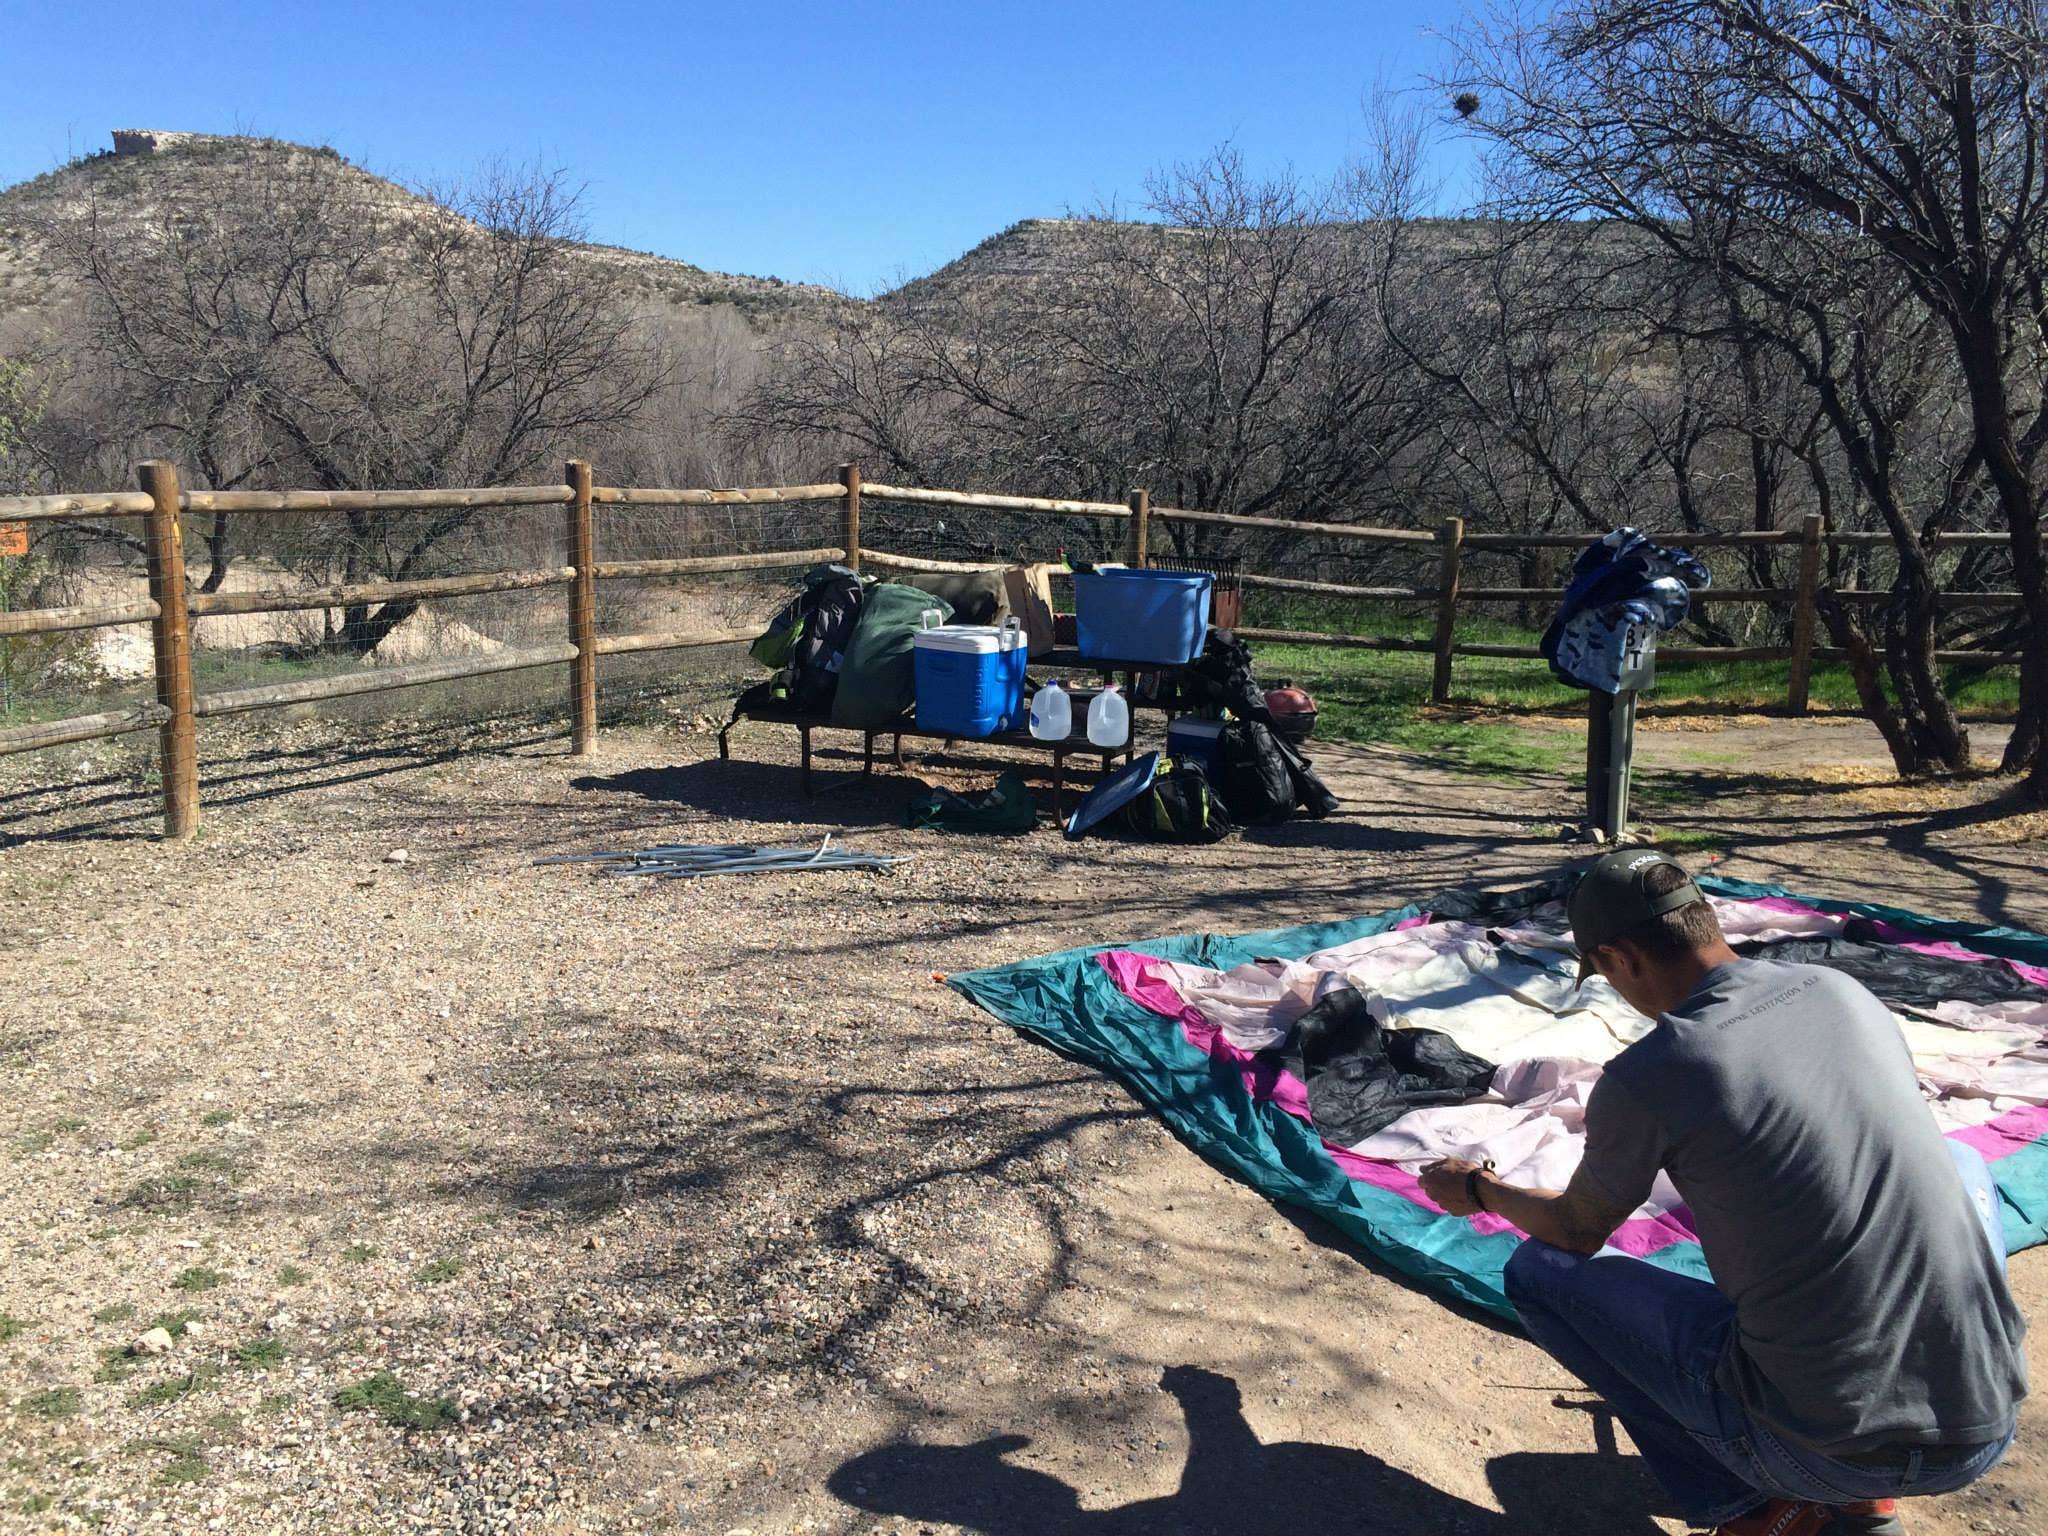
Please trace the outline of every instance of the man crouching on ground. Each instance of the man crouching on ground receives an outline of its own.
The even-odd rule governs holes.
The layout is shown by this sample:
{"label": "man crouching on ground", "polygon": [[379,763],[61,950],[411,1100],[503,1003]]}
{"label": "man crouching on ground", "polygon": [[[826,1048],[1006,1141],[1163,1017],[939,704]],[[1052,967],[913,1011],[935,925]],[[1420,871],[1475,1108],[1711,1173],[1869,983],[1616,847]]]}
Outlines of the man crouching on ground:
{"label": "man crouching on ground", "polygon": [[[2010,1446],[2026,1384],[2022,1320],[2005,1283],[1996,1199],[1982,1158],[1940,1134],[1919,1093],[1910,1055],[1887,1007],[1840,971],[1738,957],[1685,870],[1663,855],[1623,850],[1599,859],[1575,889],[1568,907],[1584,978],[1597,972],[1657,1027],[1609,1062],[1587,1105],[1585,1156],[1565,1192],[1515,1188],[1466,1161],[1448,1160],[1423,1171],[1423,1190],[1453,1215],[1488,1209],[1530,1235],[1507,1262],[1504,1287],[1532,1339],[1608,1401],[1684,1517],[1732,1536],[1896,1536],[1896,1497],[1951,1492],[1984,1474]],[[1646,1197],[1662,1169],[1688,1205],[1714,1283],[1674,1274],[1603,1246]]]}

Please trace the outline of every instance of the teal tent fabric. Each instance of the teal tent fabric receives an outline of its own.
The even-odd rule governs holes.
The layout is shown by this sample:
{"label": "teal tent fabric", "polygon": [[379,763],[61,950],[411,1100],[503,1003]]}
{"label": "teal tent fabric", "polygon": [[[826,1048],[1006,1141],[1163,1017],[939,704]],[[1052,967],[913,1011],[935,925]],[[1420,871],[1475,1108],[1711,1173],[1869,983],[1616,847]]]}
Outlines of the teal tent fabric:
{"label": "teal tent fabric", "polygon": [[[1238,1067],[1212,1057],[1122,993],[1095,958],[1113,947],[1224,970],[1260,957],[1296,958],[1392,928],[1424,911],[1414,904],[1369,916],[1242,935],[1189,935],[1071,949],[1014,964],[952,975],[948,985],[992,1014],[1062,1054],[1109,1072],[1204,1159],[1273,1199],[1316,1213],[1371,1255],[1432,1289],[1512,1320],[1513,1314],[1501,1288],[1501,1270],[1519,1240],[1509,1233],[1480,1234],[1462,1219],[1439,1215],[1396,1193],[1348,1177],[1308,1124],[1251,1094]],[[1920,937],[1955,941],[1982,953],[2048,966],[2048,938],[2021,930],[1948,922],[1894,908],[1804,896],[1773,886],[1702,876],[1697,881],[1709,893],[1741,899],[1786,896],[1822,910],[1878,918]],[[2048,1141],[2038,1141],[1994,1162],[2011,1248],[2016,1250],[2048,1239]],[[1649,1256],[1647,1261],[1704,1279],[1708,1274],[1696,1243],[1678,1243]]]}

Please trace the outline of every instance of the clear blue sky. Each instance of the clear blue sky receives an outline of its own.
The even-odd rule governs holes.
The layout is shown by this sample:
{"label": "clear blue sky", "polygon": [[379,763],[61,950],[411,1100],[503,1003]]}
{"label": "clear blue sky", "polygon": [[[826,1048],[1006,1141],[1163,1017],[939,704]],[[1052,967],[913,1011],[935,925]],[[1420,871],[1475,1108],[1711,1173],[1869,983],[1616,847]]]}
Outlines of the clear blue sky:
{"label": "clear blue sky", "polygon": [[1425,29],[1453,8],[1401,0],[1217,0],[1213,3],[931,3],[546,3],[450,4],[429,0],[370,0],[314,5],[298,0],[122,0],[0,0],[7,82],[0,114],[0,184],[12,184],[107,143],[115,126],[249,133],[332,145],[352,160],[398,180],[448,179],[496,157],[563,168],[585,183],[591,237],[733,271],[838,283],[862,292],[936,267],[1017,219],[1138,197],[1146,171],[1233,141],[1255,168],[1328,172],[1359,144],[1362,100],[1375,81],[1411,86],[1437,53]]}

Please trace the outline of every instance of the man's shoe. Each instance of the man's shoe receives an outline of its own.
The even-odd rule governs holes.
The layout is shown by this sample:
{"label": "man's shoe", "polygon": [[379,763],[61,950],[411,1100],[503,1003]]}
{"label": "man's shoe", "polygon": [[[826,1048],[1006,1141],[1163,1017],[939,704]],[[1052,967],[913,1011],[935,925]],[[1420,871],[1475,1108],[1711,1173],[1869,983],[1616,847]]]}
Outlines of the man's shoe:
{"label": "man's shoe", "polygon": [[1867,1501],[1843,1506],[1829,1506],[1800,1501],[1777,1499],[1746,1515],[1717,1527],[1714,1536],[1904,1536],[1904,1527],[1897,1514],[1896,1500]]}
{"label": "man's shoe", "polygon": [[1832,1517],[1832,1522],[1821,1529],[1829,1536],[1904,1536],[1905,1528],[1897,1513],[1897,1500],[1885,1499],[1835,1507],[1827,1511]]}
{"label": "man's shoe", "polygon": [[1832,1536],[1834,1509],[1803,1501],[1773,1499],[1760,1508],[1717,1527],[1713,1536]]}

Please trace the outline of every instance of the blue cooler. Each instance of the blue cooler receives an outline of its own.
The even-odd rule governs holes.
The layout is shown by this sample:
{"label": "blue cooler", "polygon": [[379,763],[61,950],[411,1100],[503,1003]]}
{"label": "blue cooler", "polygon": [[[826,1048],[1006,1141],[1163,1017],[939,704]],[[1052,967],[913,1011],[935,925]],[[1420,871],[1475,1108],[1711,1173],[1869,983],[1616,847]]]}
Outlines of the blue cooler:
{"label": "blue cooler", "polygon": [[1001,626],[935,625],[921,629],[912,637],[916,695],[915,718],[919,729],[966,738],[983,738],[1013,727],[1023,718],[1027,641],[1014,617]]}
{"label": "blue cooler", "polygon": [[1199,762],[1213,787],[1220,783],[1221,760],[1219,739],[1226,722],[1180,717],[1169,724],[1166,739],[1168,756],[1178,759],[1187,759]]}
{"label": "blue cooler", "polygon": [[1077,642],[1083,658],[1178,666],[1201,655],[1210,618],[1213,574],[1131,568],[1112,568],[1073,576]]}

